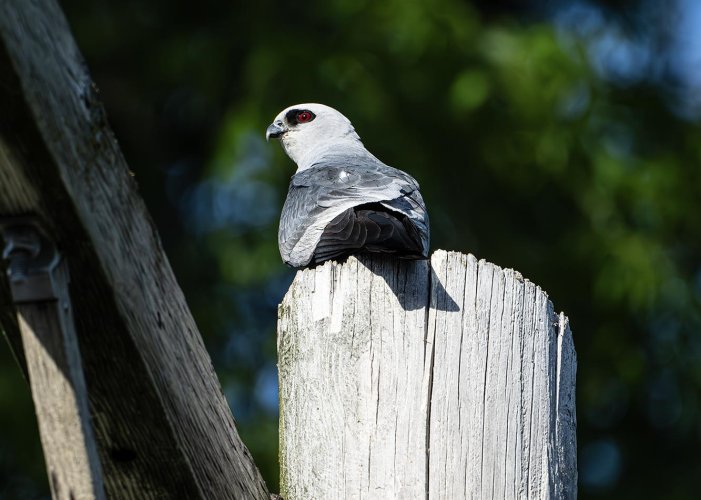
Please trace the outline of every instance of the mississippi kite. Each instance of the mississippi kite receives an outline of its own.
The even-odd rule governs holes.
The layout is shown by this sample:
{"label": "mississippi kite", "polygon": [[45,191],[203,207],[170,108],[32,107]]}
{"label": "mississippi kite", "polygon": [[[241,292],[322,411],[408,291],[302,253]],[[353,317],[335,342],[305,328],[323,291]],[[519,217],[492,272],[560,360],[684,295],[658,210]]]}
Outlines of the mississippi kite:
{"label": "mississippi kite", "polygon": [[286,153],[299,166],[292,178],[281,216],[278,237],[279,249],[284,262],[295,268],[302,268],[351,254],[369,252],[392,254],[404,259],[424,259],[428,257],[429,243],[429,220],[417,181],[405,172],[385,165],[365,148],[349,120],[337,110],[321,104],[310,103],[292,106],[282,111],[267,129],[266,138],[279,138]]}

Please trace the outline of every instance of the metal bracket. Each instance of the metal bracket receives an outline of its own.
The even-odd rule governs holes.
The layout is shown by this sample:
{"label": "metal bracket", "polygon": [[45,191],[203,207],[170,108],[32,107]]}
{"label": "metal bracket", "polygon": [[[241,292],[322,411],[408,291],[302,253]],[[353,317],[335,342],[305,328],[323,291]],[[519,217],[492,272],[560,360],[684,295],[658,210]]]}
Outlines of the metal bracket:
{"label": "metal bracket", "polygon": [[14,304],[33,302],[57,300],[60,294],[60,285],[57,280],[56,270],[60,261],[60,256],[54,243],[42,229],[37,219],[33,217],[13,217],[0,220],[0,228],[5,244],[1,257],[9,261],[7,273]]}

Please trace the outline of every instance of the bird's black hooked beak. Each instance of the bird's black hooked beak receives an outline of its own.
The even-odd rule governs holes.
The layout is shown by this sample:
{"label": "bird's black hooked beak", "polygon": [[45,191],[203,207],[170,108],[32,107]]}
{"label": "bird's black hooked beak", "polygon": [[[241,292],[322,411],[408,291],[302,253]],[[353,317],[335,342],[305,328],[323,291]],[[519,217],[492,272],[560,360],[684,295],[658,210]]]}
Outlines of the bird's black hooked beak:
{"label": "bird's black hooked beak", "polygon": [[266,139],[268,142],[270,138],[278,138],[287,131],[284,126],[282,121],[278,120],[268,126],[266,130]]}

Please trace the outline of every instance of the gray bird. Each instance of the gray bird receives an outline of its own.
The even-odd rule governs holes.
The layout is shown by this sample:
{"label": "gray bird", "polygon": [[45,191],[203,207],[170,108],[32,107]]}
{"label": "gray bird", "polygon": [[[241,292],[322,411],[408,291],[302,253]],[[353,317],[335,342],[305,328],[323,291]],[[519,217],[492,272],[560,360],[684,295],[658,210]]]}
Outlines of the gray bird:
{"label": "gray bird", "polygon": [[338,111],[322,104],[310,103],[292,106],[282,111],[267,129],[266,138],[279,138],[286,153],[299,166],[292,178],[281,216],[278,237],[279,249],[284,263],[296,268],[303,268],[356,253],[371,252],[391,254],[408,259],[424,259],[428,257],[429,241],[429,220],[417,181],[405,172],[385,165],[365,148],[350,121]]}

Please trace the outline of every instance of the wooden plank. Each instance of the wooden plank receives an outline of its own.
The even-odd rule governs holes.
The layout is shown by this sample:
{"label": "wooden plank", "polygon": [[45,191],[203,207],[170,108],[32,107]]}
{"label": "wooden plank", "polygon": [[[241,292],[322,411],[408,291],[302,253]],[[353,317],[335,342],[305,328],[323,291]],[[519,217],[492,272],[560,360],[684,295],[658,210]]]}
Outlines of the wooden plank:
{"label": "wooden plank", "polygon": [[68,295],[67,276],[63,261],[54,272],[57,278],[58,299],[29,303],[22,303],[17,306],[20,330],[27,361],[31,389],[53,498],[57,500],[92,499],[105,499],[100,462],[90,418],[88,396]]}
{"label": "wooden plank", "polygon": [[[106,120],[101,103],[56,0],[4,0],[0,7],[0,217],[30,213],[37,216],[65,257],[71,277],[71,298],[106,491],[109,498],[267,498],[266,488],[248,452],[238,436],[233,419],[196,326],[172,272],[155,229]],[[17,326],[2,315],[3,329],[15,339]]]}
{"label": "wooden plank", "polygon": [[328,263],[299,273],[279,308],[278,344],[280,373],[282,494],[287,500],[310,498],[478,498],[576,498],[576,430],[574,395],[576,362],[572,338],[564,315],[556,316],[545,292],[516,273],[456,252],[436,251],[429,266],[375,257],[350,258],[345,264]]}

